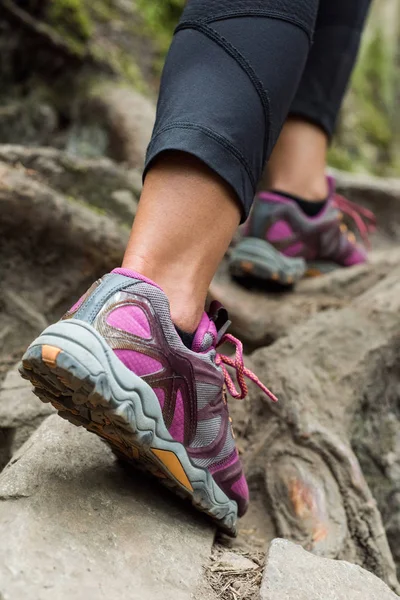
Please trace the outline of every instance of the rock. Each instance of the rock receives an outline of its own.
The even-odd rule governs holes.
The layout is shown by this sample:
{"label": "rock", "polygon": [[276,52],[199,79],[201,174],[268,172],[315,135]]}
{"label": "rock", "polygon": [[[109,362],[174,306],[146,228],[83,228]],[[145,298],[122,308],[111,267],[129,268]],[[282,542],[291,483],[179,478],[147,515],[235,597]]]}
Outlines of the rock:
{"label": "rock", "polygon": [[7,446],[8,460],[39,426],[46,417],[54,412],[54,408],[49,404],[45,404],[39,401],[32,391],[32,385],[28,382],[22,379],[18,371],[18,364],[8,372],[0,390],[0,431],[8,431],[8,437],[3,433],[3,438],[4,442],[3,447],[6,447],[6,439],[8,440]]}
{"label": "rock", "polygon": [[[58,319],[97,278],[120,264],[128,237],[128,229],[120,226],[119,221],[110,214],[104,215],[81,200],[73,200],[39,178],[36,173],[13,162],[21,153],[13,155],[14,149],[9,154],[10,165],[0,161],[0,251],[2,259],[0,263],[0,333],[1,339],[0,358],[14,363],[35,335],[48,323]],[[91,176],[91,186],[95,187],[97,177],[95,169]],[[122,189],[119,181],[117,189]]]}
{"label": "rock", "polygon": [[[2,82],[2,107],[0,111],[0,139],[13,143],[50,145],[64,148],[69,128],[74,124],[81,101],[95,88],[99,94],[118,88],[149,90],[149,85],[155,92],[158,85],[158,78],[155,72],[155,63],[160,61],[159,37],[150,30],[135,2],[124,0],[117,1],[99,0],[94,11],[88,10],[78,1],[62,3],[55,8],[53,4],[37,6],[32,4],[21,6],[11,0],[2,2],[0,38],[3,60],[0,66],[0,78]],[[137,115],[137,123],[131,118],[136,138],[143,125],[141,112]],[[102,127],[98,127],[101,134],[106,133]],[[127,129],[125,137],[130,136]]]}
{"label": "rock", "polygon": [[3,298],[2,298],[4,307],[8,314],[16,316],[28,329],[33,328],[33,330],[41,330],[47,327],[48,323],[43,314],[38,310],[31,303],[12,291],[5,289],[3,293]]}
{"label": "rock", "polygon": [[131,216],[131,222],[135,214],[135,210],[137,205],[137,202],[133,195],[131,191],[127,189],[123,189],[119,190],[115,190],[111,195],[111,198],[113,202],[119,213],[124,213]]}
{"label": "rock", "polygon": [[0,428],[0,472],[6,465],[12,457],[12,449],[14,438],[14,429]]}
{"label": "rock", "polygon": [[[268,348],[257,350],[252,356],[252,366],[260,379],[271,388],[281,401],[273,406],[258,390],[252,389],[250,420],[248,428],[248,450],[245,457],[250,484],[264,491],[264,501],[274,522],[277,536],[300,542],[302,546],[320,556],[349,560],[373,572],[394,589],[398,589],[393,560],[385,534],[381,516],[353,450],[361,443],[364,447],[364,456],[378,454],[387,465],[386,469],[376,469],[371,477],[365,472],[373,490],[380,487],[381,493],[376,495],[381,510],[393,527],[398,504],[389,504],[390,497],[400,485],[399,473],[400,455],[398,444],[398,406],[400,343],[398,335],[400,303],[400,271],[398,266],[390,275],[342,309],[325,311],[292,328],[291,332]],[[386,431],[391,418],[395,429]]]}
{"label": "rock", "polygon": [[0,160],[17,168],[23,167],[32,179],[44,184],[72,199],[86,203],[130,225],[135,214],[142,184],[140,172],[132,169],[127,169],[106,158],[88,159],[83,159],[53,148],[31,148],[15,145],[0,145]]}
{"label": "rock", "polygon": [[44,145],[50,143],[58,126],[58,116],[53,107],[46,103],[42,102],[36,98],[30,98],[20,101],[12,101],[4,106],[4,96],[0,110],[0,138],[2,142],[7,144],[20,143],[30,146],[40,144]]}
{"label": "rock", "polygon": [[[387,500],[386,506],[380,501],[379,506],[382,512],[387,536],[397,568],[398,579],[400,576],[400,546],[399,542],[400,536],[400,492],[396,490],[391,490],[388,496],[383,495],[383,501]],[[379,490],[374,487],[371,481],[371,486],[375,494],[379,499]],[[375,479],[377,487],[380,481]],[[366,475],[369,479],[369,472],[367,471]],[[360,464],[363,464],[362,459]]]}
{"label": "rock", "polygon": [[192,595],[192,600],[220,600],[220,595],[215,591],[212,588],[208,581],[203,577],[200,583],[194,591]]}
{"label": "rock", "polygon": [[356,565],[347,562],[317,557],[303,550],[300,546],[283,539],[276,539],[270,544],[261,590],[261,600],[344,600],[395,600],[399,597],[389,589],[380,579]]}
{"label": "rock", "polygon": [[132,167],[142,169],[147,148],[150,141],[155,119],[156,106],[152,100],[133,89],[127,86],[116,85],[115,82],[109,82],[96,88],[85,98],[81,102],[78,108],[78,118],[68,147],[72,149],[71,143],[76,145],[82,129],[92,126],[99,127],[107,134],[107,155],[119,162],[126,162]]}
{"label": "rock", "polygon": [[202,566],[209,556],[214,533],[213,527],[199,514],[178,500],[156,482],[151,482],[143,475],[126,471],[117,464],[110,450],[95,436],[72,426],[55,415],[48,418],[16,455],[0,476],[0,528],[1,532],[0,557],[0,591],[4,600],[86,599],[91,598],[98,600],[119,597],[129,600],[164,600],[168,598],[188,600],[200,577]]}
{"label": "rock", "polygon": [[242,555],[233,552],[225,551],[218,559],[218,564],[219,568],[226,570],[237,571],[241,572],[258,569],[258,565],[249,559]]}

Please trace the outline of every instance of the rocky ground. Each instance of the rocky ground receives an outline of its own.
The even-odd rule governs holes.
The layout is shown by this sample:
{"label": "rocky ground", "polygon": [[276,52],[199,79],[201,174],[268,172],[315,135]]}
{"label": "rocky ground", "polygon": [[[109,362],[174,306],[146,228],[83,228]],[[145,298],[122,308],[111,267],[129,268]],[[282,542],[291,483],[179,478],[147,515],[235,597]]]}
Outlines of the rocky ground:
{"label": "rocky ground", "polygon": [[[394,598],[399,589],[395,571],[400,568],[400,461],[399,414],[400,204],[400,183],[338,175],[340,190],[376,211],[379,226],[369,264],[301,282],[296,290],[287,292],[248,288],[230,279],[224,263],[210,288],[210,298],[218,298],[230,309],[234,332],[244,339],[248,363],[281,399],[277,406],[270,406],[253,388],[246,402],[232,402],[232,414],[252,493],[252,506],[242,521],[236,541],[219,536],[213,546],[214,529],[187,506],[175,500],[143,476],[124,471],[95,437],[66,425],[32,395],[28,385],[19,378],[15,366],[25,346],[48,323],[56,319],[93,280],[120,262],[140,189],[139,173],[104,158],[82,160],[56,149],[0,145],[0,208],[1,280],[0,311],[0,468],[0,526],[2,530],[0,588],[4,600],[78,597],[106,598],[117,590],[127,598],[195,598],[207,600],[299,598],[341,598],[345,587],[350,598]],[[133,566],[136,591],[129,592]],[[301,544],[307,553],[278,537]]]}

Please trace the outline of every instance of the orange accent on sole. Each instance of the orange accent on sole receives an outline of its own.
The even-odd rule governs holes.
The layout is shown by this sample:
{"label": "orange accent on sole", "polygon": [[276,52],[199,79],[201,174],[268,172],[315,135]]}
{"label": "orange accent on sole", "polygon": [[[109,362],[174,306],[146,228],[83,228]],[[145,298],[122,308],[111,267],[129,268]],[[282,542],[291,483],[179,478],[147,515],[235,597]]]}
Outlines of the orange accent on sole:
{"label": "orange accent on sole", "polygon": [[49,366],[54,368],[56,365],[56,361],[57,357],[61,351],[59,348],[47,345],[43,345],[42,348],[42,360]]}
{"label": "orange accent on sole", "polygon": [[307,270],[305,274],[305,277],[310,277],[310,278],[322,276],[323,274],[320,270],[311,268]]}
{"label": "orange accent on sole", "polygon": [[246,272],[250,273],[253,271],[254,267],[253,263],[249,261],[241,261],[240,264],[241,269]]}
{"label": "orange accent on sole", "polygon": [[152,453],[157,457],[174,477],[182,485],[187,489],[192,492],[193,490],[192,486],[178,458],[173,452],[159,449],[151,448]]}
{"label": "orange accent on sole", "polygon": [[280,278],[278,273],[272,273],[270,277],[271,279],[271,280],[275,281],[279,281]]}

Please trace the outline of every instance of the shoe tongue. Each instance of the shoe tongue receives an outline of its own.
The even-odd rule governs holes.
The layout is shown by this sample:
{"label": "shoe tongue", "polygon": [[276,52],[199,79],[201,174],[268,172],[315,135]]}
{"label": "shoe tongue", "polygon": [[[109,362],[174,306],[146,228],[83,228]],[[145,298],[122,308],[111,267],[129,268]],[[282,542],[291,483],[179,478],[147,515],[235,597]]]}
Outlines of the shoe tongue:
{"label": "shoe tongue", "polygon": [[226,331],[230,324],[227,311],[222,306],[219,302],[213,301],[210,306],[208,313],[204,312],[201,320],[194,337],[191,349],[196,352],[204,352],[213,347],[215,348]]}

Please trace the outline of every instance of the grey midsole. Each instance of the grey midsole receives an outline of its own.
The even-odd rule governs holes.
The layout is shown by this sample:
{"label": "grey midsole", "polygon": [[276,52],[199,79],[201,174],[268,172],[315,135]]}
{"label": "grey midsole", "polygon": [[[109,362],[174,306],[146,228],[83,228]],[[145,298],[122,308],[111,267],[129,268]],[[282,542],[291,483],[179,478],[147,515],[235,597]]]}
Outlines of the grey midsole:
{"label": "grey midsole", "polygon": [[243,261],[249,261],[258,266],[265,269],[271,273],[283,273],[299,279],[306,273],[306,261],[302,258],[294,258],[285,256],[266,241],[261,239],[248,237],[241,240],[238,244],[232,251],[230,259],[231,264]]}
{"label": "grey midsole", "polygon": [[91,325],[77,319],[69,319],[50,326],[31,344],[26,353],[28,358],[30,349],[45,345],[55,346],[75,360],[71,363],[71,371],[76,370],[75,362],[84,366],[92,378],[105,374],[111,393],[110,403],[114,409],[128,401],[132,407],[135,421],[133,429],[151,432],[149,444],[153,448],[170,451],[177,456],[193,488],[193,494],[200,502],[208,500],[210,504],[210,511],[218,518],[235,521],[237,516],[237,504],[229,499],[213,479],[208,470],[199,468],[193,465],[183,445],[172,438],[165,425],[157,396],[149,385],[125,366],[118,358],[100,335]]}

